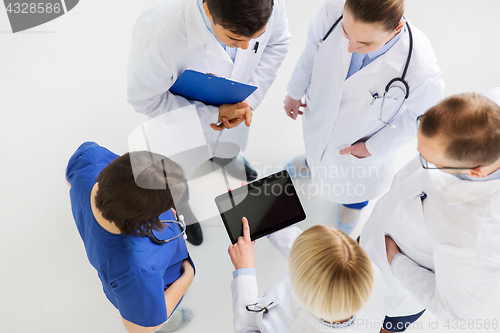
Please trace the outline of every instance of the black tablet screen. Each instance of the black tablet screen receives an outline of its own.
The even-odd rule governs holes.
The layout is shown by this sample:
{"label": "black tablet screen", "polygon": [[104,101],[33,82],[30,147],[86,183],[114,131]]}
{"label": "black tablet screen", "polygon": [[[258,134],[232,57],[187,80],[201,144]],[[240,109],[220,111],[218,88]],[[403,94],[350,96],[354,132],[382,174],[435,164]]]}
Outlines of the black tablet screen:
{"label": "black tablet screen", "polygon": [[241,221],[242,217],[246,217],[249,223],[252,240],[256,239],[283,228],[287,226],[305,219],[305,214],[302,207],[292,182],[287,173],[282,171],[278,173],[256,181],[244,187],[236,189],[230,192],[217,197],[216,202],[229,235],[233,244],[236,242],[238,237],[242,235],[242,225]]}

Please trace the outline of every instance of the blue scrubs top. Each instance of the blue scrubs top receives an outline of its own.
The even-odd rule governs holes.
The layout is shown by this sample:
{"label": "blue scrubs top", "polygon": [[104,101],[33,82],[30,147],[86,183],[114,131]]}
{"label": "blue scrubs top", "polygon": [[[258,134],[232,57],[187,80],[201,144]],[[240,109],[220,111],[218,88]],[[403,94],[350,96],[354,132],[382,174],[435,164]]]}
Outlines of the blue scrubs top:
{"label": "blue scrubs top", "polygon": [[[117,235],[110,233],[101,227],[94,217],[91,209],[90,200],[91,191],[101,170],[119,156],[93,142],[86,142],[80,146],[70,159],[66,171],[66,177],[71,185],[70,194],[72,212],[79,232],[84,244],[89,262],[95,268],[102,283],[104,292],[109,300],[119,311],[122,317],[131,322],[141,326],[151,327],[160,325],[167,320],[167,312],[164,294],[164,290],[180,277],[182,261],[189,257],[184,239],[179,237],[163,245],[155,245],[148,237],[140,236]],[[176,236],[181,232],[177,223],[169,223],[167,228],[162,232],[168,238]],[[159,216],[163,220],[174,220],[174,213],[170,210]]]}

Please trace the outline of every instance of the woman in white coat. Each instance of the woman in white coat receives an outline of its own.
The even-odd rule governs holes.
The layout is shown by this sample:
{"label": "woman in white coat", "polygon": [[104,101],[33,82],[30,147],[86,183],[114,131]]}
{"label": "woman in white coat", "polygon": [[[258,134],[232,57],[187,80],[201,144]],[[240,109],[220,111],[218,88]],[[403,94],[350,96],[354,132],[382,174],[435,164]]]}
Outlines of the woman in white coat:
{"label": "woman in white coat", "polygon": [[257,299],[257,284],[254,265],[255,256],[247,220],[243,218],[244,236],[239,238],[237,243],[229,247],[229,253],[235,269],[231,286],[233,297],[233,319],[236,333],[251,332],[285,333],[294,332],[324,332],[342,330],[358,332],[379,332],[383,319],[383,300],[385,289],[385,283],[380,271],[371,263],[366,254],[357,243],[339,230],[320,225],[315,226],[303,232],[297,227],[288,227],[268,236],[271,243],[288,259],[289,273],[278,283],[265,292],[263,298]]}
{"label": "woman in white coat", "polygon": [[[317,187],[320,193],[331,201],[347,205],[341,207],[339,228],[349,234],[353,230],[358,219],[360,209],[386,189],[393,175],[392,165],[395,151],[415,137],[414,120],[443,97],[444,86],[433,50],[428,39],[404,17],[404,0],[327,0],[310,24],[306,45],[288,84],[285,108],[287,115],[294,119],[304,113],[303,126],[305,146],[305,155],[299,155],[287,164],[287,169],[292,176],[303,176],[310,173],[313,186]],[[395,78],[402,79],[395,81],[383,99],[388,83]],[[300,100],[305,94],[305,104]]]}
{"label": "woman in white coat", "polygon": [[[452,326],[461,326],[471,320],[475,328],[494,328],[491,318],[485,318],[500,280],[500,106],[495,104],[491,99],[500,104],[500,88],[485,94],[488,98],[477,94],[461,94],[445,99],[422,116],[417,132],[419,156],[402,169],[395,177],[388,193],[380,199],[365,226],[360,238],[360,244],[382,271],[387,282],[387,294],[385,300],[386,313],[389,318],[402,317],[420,313],[425,309]],[[395,330],[393,325],[387,329],[398,333],[404,330]]]}

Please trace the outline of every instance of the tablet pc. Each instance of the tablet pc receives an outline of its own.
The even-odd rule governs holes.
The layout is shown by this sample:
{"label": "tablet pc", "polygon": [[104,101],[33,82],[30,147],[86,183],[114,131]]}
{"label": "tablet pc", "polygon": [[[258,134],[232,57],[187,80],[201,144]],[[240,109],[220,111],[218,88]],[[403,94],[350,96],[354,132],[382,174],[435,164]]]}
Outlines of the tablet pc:
{"label": "tablet pc", "polygon": [[216,197],[215,201],[232,244],[237,242],[238,237],[243,236],[242,225],[242,216],[248,219],[251,235],[251,239],[254,240],[298,222],[304,220],[306,216],[298,196],[287,171],[284,170],[274,174],[253,182],[247,185],[233,190]]}

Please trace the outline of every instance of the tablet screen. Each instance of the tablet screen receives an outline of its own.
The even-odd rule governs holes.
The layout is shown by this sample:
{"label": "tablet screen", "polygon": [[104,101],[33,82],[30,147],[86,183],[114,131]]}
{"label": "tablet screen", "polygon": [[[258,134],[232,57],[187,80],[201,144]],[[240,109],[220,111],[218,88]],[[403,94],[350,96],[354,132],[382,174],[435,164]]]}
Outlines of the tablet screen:
{"label": "tablet screen", "polygon": [[289,175],[285,170],[256,181],[245,186],[223,194],[215,198],[215,200],[223,221],[232,243],[236,243],[239,236],[243,236],[242,229],[242,217],[246,217],[249,223],[252,241],[259,238],[305,219],[305,213],[299,199]]}

